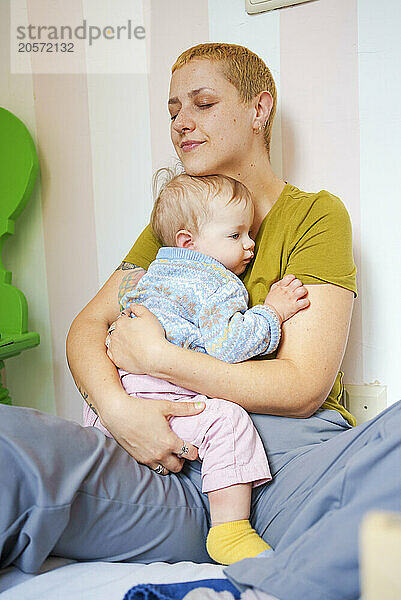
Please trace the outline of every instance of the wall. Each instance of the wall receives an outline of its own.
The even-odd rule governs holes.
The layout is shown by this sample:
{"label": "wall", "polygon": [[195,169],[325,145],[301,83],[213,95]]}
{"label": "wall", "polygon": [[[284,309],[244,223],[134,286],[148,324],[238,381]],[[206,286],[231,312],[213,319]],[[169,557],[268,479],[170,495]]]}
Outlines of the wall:
{"label": "wall", "polygon": [[[46,168],[41,159],[41,172],[30,200],[22,215],[16,220],[15,233],[5,243],[2,257],[5,268],[13,272],[13,283],[24,292],[29,301],[29,330],[41,332],[41,344],[36,348],[28,351],[15,358],[7,360],[6,371],[8,389],[14,402],[50,412],[56,412],[55,398],[54,375],[57,365],[54,360],[51,338],[51,327],[50,310],[51,300],[49,293],[46,266],[46,252],[44,236],[42,193],[42,178]],[[9,45],[10,13],[9,2],[0,2],[0,104],[15,114],[25,123],[40,150],[41,142],[37,137],[33,84],[31,75],[10,75],[10,50]],[[21,370],[25,375],[21,379]]]}
{"label": "wall", "polygon": [[[328,189],[343,198],[353,221],[355,257],[358,267],[359,289],[344,366],[347,382],[366,383],[376,380],[388,385],[389,404],[401,397],[397,368],[401,353],[399,305],[401,290],[399,258],[401,254],[397,223],[400,189],[396,164],[401,152],[401,76],[396,62],[401,46],[398,28],[401,6],[394,0],[379,5],[372,0],[322,0],[258,15],[246,15],[243,0],[169,0],[165,2],[143,0],[145,26],[149,27],[148,75],[12,75],[9,71],[9,2],[0,2],[0,103],[25,121],[38,146],[42,174],[26,212],[17,220],[17,233],[6,244],[3,256],[6,267],[14,272],[14,281],[24,292],[29,300],[30,328],[41,332],[41,346],[7,362],[8,386],[16,403],[41,408],[80,421],[81,403],[65,362],[65,337],[72,319],[113,271],[147,222],[151,204],[150,182],[153,170],[173,160],[174,153],[169,140],[166,104],[170,66],[180,51],[196,43],[221,40],[247,45],[261,56],[271,68],[279,89],[279,108],[273,132],[272,162],[276,172],[292,183],[306,190]],[[85,0],[62,4],[78,19],[85,17]],[[42,0],[27,0],[27,12],[38,10]],[[18,377],[16,366],[22,362],[26,376],[22,382]]]}

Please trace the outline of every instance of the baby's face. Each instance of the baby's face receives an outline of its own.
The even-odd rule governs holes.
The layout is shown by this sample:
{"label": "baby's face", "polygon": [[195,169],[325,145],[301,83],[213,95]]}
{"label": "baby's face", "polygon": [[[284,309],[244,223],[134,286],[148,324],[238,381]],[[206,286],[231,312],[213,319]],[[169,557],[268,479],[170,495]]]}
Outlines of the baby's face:
{"label": "baby's face", "polygon": [[253,204],[244,200],[238,202],[234,201],[226,206],[227,197],[222,195],[214,200],[213,216],[210,222],[204,225],[200,233],[194,240],[194,250],[201,252],[214,258],[235,274],[240,275],[246,268],[253,256],[254,240],[250,237],[254,214]]}

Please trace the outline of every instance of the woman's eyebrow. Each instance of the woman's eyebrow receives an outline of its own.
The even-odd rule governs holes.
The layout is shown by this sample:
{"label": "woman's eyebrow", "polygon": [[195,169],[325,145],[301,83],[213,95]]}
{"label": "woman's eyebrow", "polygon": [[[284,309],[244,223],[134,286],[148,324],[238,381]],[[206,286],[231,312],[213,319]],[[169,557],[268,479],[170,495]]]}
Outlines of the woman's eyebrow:
{"label": "woman's eyebrow", "polygon": [[[188,97],[192,98],[193,97],[202,92],[206,91],[210,91],[214,93],[215,91],[213,88],[203,87],[193,90],[188,93]],[[178,97],[173,97],[168,100],[168,105],[170,106],[171,105],[180,103]]]}

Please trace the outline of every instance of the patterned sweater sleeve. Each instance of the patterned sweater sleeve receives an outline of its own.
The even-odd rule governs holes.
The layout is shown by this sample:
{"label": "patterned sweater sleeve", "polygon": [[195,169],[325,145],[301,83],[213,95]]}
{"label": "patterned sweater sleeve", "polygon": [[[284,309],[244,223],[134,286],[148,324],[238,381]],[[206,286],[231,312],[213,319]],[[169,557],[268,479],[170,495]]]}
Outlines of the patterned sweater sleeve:
{"label": "patterned sweater sleeve", "polygon": [[281,333],[279,320],[273,310],[263,305],[257,305],[250,309],[247,308],[248,297],[244,286],[239,286],[236,282],[230,281],[217,289],[206,301],[202,306],[199,313],[199,328],[205,349],[207,353],[229,363],[241,362],[258,355],[273,353],[278,347]]}

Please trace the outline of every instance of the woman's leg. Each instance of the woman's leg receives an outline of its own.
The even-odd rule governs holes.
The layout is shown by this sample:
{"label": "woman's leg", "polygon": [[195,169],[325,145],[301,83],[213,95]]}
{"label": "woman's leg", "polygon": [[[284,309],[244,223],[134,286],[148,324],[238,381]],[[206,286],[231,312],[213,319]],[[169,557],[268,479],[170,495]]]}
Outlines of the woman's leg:
{"label": "woman's leg", "polygon": [[288,528],[288,524],[296,517],[300,506],[311,493],[320,486],[322,479],[331,475],[330,467],[337,468],[337,459],[343,455],[345,446],[349,443],[349,439],[356,435],[355,429],[350,426],[336,410],[324,410],[307,419],[296,419],[263,415],[251,415],[265,446],[273,476],[273,481],[253,491],[251,522],[269,544],[275,548]]}
{"label": "woman's leg", "polygon": [[[140,562],[159,560],[183,560],[208,561],[208,557],[199,539],[205,539],[208,528],[207,497],[200,493],[201,483],[200,463],[187,461],[181,474],[162,478],[136,463],[115,443],[94,430],[81,428],[76,424],[28,409],[0,406],[0,506],[0,545],[1,567],[13,563],[33,573],[50,553],[88,560],[130,560]],[[320,477],[329,479],[330,473],[342,468],[345,460],[374,433],[375,423],[365,437],[365,426],[337,435],[348,426],[337,420],[335,411],[324,411],[319,417],[303,420],[253,415],[254,421],[266,445],[276,478],[273,482],[255,490],[251,521],[254,527],[263,526],[267,538],[274,546],[280,541],[306,497],[321,487]],[[287,453],[284,447],[292,442],[292,447]],[[318,443],[331,438],[332,442]],[[382,417],[390,414],[392,407]]]}
{"label": "woman's leg", "polygon": [[[276,520],[281,522],[281,537],[278,541],[273,555],[265,558],[248,559],[230,567],[225,571],[236,584],[250,586],[272,594],[283,600],[295,598],[307,598],[311,600],[331,599],[336,600],[359,598],[358,538],[361,521],[365,514],[372,510],[401,511],[401,401],[371,421],[307,451],[285,467],[277,475],[274,485],[278,486],[282,483],[284,490],[282,512],[285,517],[286,528],[276,503],[271,504]],[[288,477],[295,479],[295,485],[287,486]],[[293,495],[285,499],[285,495],[290,488]],[[277,500],[274,494],[270,494],[270,500]]]}
{"label": "woman's leg", "polygon": [[[328,463],[336,461],[336,451],[335,447],[327,448],[322,442],[339,439],[339,453],[342,449],[342,435],[353,429],[336,410],[324,410],[307,419],[300,419],[254,414],[250,415],[265,447],[269,463],[273,476],[273,481],[253,490],[252,495],[252,504],[250,520],[251,524],[264,540],[275,547],[287,529],[288,525],[297,513],[298,507],[306,495],[320,479],[326,468],[323,457],[327,456]],[[186,461],[182,470],[198,488],[201,484],[200,463]],[[312,450],[317,450],[310,455],[306,455]]]}
{"label": "woman's leg", "polygon": [[107,438],[94,428],[84,428],[72,422],[30,409],[0,405],[0,568],[13,564],[27,572],[36,572],[49,554],[81,560],[96,560],[141,562],[190,560],[197,562],[211,562],[201,540],[205,539],[209,528],[206,498],[185,474],[159,476],[146,467],[138,464],[113,440]]}

